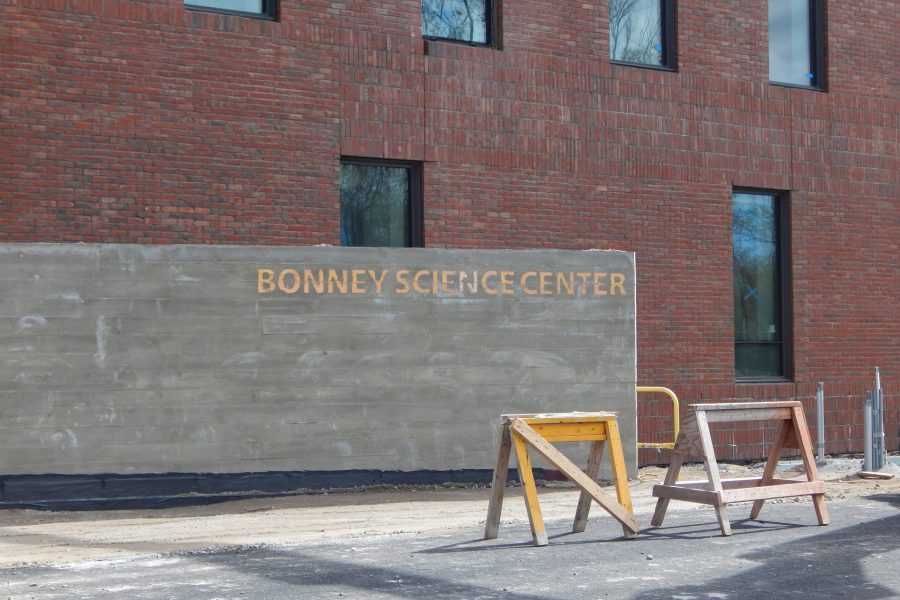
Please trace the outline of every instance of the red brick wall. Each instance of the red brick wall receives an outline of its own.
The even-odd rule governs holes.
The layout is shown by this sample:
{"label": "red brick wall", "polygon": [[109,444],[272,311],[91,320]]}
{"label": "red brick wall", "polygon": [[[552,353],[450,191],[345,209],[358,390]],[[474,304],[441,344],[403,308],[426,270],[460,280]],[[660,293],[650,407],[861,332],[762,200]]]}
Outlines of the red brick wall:
{"label": "red brick wall", "polygon": [[[338,159],[342,155],[424,160],[426,245],[436,247],[509,248],[618,248],[638,253],[639,380],[676,389],[683,402],[799,397],[811,413],[816,381],[826,382],[829,451],[861,450],[861,404],[878,365],[886,385],[888,449],[900,445],[900,358],[898,248],[900,225],[900,104],[895,43],[900,17],[887,0],[827,4],[827,93],[768,85],[766,4],[734,1],[678,1],[678,71],[666,72],[610,64],[605,3],[504,1],[502,50],[422,41],[419,0],[281,0],[278,22],[185,11],[180,0],[0,0],[0,241],[255,244],[338,244]],[[769,385],[734,385],[729,204],[733,185],[791,190],[795,382]],[[765,454],[758,429],[743,429],[718,440],[728,458],[755,458]],[[648,405],[640,421],[647,438],[661,434],[660,408]]]}

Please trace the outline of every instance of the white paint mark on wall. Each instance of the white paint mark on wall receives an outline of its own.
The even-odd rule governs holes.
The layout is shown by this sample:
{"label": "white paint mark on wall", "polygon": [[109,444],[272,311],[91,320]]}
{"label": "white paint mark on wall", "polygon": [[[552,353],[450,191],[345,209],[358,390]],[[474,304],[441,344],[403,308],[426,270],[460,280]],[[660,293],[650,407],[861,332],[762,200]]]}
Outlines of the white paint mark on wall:
{"label": "white paint mark on wall", "polygon": [[56,407],[57,393],[56,391],[51,391],[48,395],[46,411],[39,417],[37,424],[38,427],[44,426],[54,415]]}
{"label": "white paint mark on wall", "polygon": [[105,362],[107,354],[106,349],[107,339],[110,329],[106,324],[104,316],[100,314],[96,321],[95,333],[96,337],[97,352],[94,354],[95,361],[101,369],[105,367]]}
{"label": "white paint mark on wall", "polygon": [[61,293],[54,293],[47,296],[48,299],[55,299],[62,300],[66,302],[83,303],[79,293],[75,292],[65,292]]}
{"label": "white paint mark on wall", "polygon": [[493,358],[501,364],[529,368],[569,367],[569,363],[562,357],[556,354],[542,351],[526,350],[517,350],[515,351],[499,351],[493,353]]}
{"label": "white paint mark on wall", "polygon": [[118,418],[115,408],[114,400],[111,397],[106,399],[104,407],[99,410],[96,416],[97,422],[106,425],[113,425],[117,424]]}
{"label": "white paint mark on wall", "polygon": [[341,356],[339,352],[319,351],[305,351],[297,360],[294,367],[289,373],[292,378],[304,377],[315,370],[323,368],[329,359],[329,357],[333,358]]}
{"label": "white paint mark on wall", "polygon": [[264,353],[258,352],[247,352],[233,355],[224,360],[221,364],[222,367],[249,366],[256,366],[265,355]]}
{"label": "white paint mark on wall", "polygon": [[203,280],[200,278],[194,277],[184,274],[183,267],[179,266],[170,266],[170,272],[174,280],[178,282],[199,282]]}
{"label": "white paint mark on wall", "polygon": [[466,461],[466,451],[464,446],[456,444],[452,445],[452,450],[454,454],[455,460],[457,467],[455,468],[463,469],[467,468]]}
{"label": "white paint mark on wall", "polygon": [[348,457],[353,455],[353,450],[351,444],[345,441],[338,441],[331,443],[338,455]]}
{"label": "white paint mark on wall", "polygon": [[77,438],[72,430],[67,428],[62,431],[58,431],[51,434],[48,438],[48,443],[53,446],[62,449],[73,448],[78,447],[78,443]]}
{"label": "white paint mark on wall", "polygon": [[27,330],[46,327],[48,324],[47,320],[41,316],[23,316],[17,322],[17,328],[15,333],[17,334]]}

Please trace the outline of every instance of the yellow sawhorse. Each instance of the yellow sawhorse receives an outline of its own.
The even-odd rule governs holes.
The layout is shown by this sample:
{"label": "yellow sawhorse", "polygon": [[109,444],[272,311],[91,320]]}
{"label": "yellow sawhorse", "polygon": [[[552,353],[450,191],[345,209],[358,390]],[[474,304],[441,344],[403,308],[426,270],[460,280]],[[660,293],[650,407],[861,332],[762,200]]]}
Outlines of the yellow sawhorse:
{"label": "yellow sawhorse", "polygon": [[[824,501],[825,485],[818,477],[806,422],[801,403],[796,401],[784,401],[690,405],[672,453],[671,463],[663,484],[654,486],[653,495],[658,499],[651,525],[662,526],[670,498],[714,506],[722,535],[732,535],[725,508],[728,503],[753,501],[750,518],[757,519],[766,499],[811,495],[819,525],[828,525],[829,517]],[[762,477],[721,480],[719,473],[708,423],[725,422],[776,420],[780,422]],[[783,448],[798,448],[800,452],[807,481],[775,478],[775,471]],[[702,458],[708,479],[704,481],[676,482],[683,462],[689,457]]]}
{"label": "yellow sawhorse", "polygon": [[[573,412],[539,414],[501,415],[502,429],[500,446],[492,482],[492,489],[485,529],[485,539],[495,539],[498,534],[502,505],[512,445],[515,446],[519,476],[523,486],[527,512],[535,545],[539,546],[548,545],[548,540],[538,501],[537,492],[527,448],[531,446],[573,482],[581,491],[572,532],[581,532],[585,530],[592,499],[621,523],[626,538],[634,538],[640,528],[634,518],[620,437],[615,412]],[[577,442],[592,441],[587,467],[584,472],[550,443],[553,442]],[[617,500],[604,492],[595,481],[607,441],[615,483]]]}

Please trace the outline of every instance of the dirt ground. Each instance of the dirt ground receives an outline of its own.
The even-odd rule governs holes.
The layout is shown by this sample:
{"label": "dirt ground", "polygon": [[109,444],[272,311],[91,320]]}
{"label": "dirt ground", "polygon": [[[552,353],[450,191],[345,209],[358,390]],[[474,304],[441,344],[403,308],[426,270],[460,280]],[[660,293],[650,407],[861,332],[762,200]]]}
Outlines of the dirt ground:
{"label": "dirt ground", "polygon": [[[465,488],[430,487],[364,491],[243,500],[190,508],[85,512],[45,512],[29,510],[0,510],[0,568],[31,565],[59,565],[92,561],[112,561],[151,556],[167,556],[263,546],[292,546],[321,543],[344,543],[351,546],[373,537],[409,535],[483,526],[489,490],[483,487]],[[819,470],[820,477],[827,482],[827,500],[838,500],[850,497],[900,493],[900,468],[892,463],[884,470],[895,477],[888,480],[858,478],[862,460],[832,457]],[[579,494],[569,483],[548,483],[539,492],[544,520],[572,519]],[[664,478],[665,468],[649,467],[640,470],[638,479],[629,483],[636,514],[643,527],[647,527],[656,501],[651,495],[652,486]],[[508,488],[504,505],[502,527],[527,527],[527,518],[519,489]],[[722,464],[721,471],[723,478],[759,475],[762,465],[745,466]],[[701,465],[686,465],[680,480],[706,479]],[[705,507],[673,501],[669,510],[696,510]],[[787,469],[780,476],[797,477],[801,472]],[[773,502],[809,502],[808,498],[792,498]],[[592,518],[606,514],[595,505]]]}

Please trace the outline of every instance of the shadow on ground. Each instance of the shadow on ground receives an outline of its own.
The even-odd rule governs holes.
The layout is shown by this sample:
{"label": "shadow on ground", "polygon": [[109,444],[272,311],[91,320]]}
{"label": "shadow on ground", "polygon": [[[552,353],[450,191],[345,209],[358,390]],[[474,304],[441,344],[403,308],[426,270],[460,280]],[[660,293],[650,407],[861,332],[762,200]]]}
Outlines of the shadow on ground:
{"label": "shadow on ground", "polygon": [[[900,514],[842,529],[831,531],[748,553],[741,557],[761,564],[753,569],[692,585],[684,585],[644,592],[631,596],[631,600],[656,600],[660,598],[782,598],[798,594],[816,599],[833,598],[860,600],[872,600],[898,597],[898,588],[889,589],[878,582],[878,572],[886,569],[893,572],[897,569],[896,558],[886,555],[900,547]],[[900,505],[900,495],[872,497],[895,506]]]}

